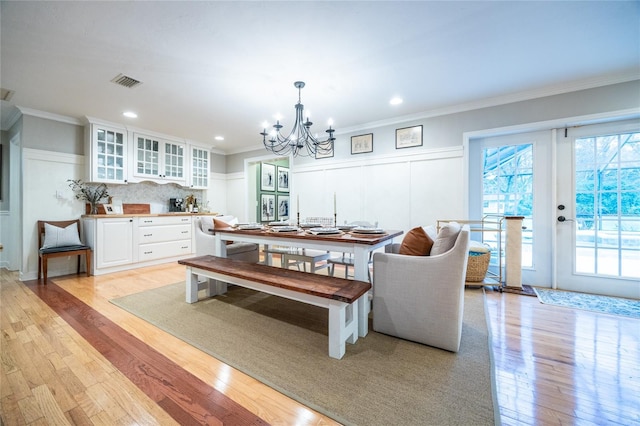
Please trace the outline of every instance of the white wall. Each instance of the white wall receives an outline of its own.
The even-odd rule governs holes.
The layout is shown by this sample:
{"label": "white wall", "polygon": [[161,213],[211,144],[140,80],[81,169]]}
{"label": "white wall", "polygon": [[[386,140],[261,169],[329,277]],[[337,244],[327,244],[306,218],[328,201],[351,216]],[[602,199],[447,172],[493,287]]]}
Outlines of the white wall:
{"label": "white wall", "polygon": [[334,217],[334,192],[336,197],[337,223],[367,221],[387,229],[408,230],[416,226],[434,225],[437,219],[465,219],[463,192],[463,153],[461,147],[423,151],[418,155],[407,154],[356,161],[347,161],[336,163],[318,162],[318,164],[292,167],[292,190],[291,207],[294,217],[297,212],[299,196],[301,222],[307,217]]}
{"label": "white wall", "polygon": [[[22,154],[23,174],[23,192],[29,195],[24,197],[22,217],[23,223],[22,242],[23,246],[21,280],[35,279],[37,275],[38,263],[38,249],[37,220],[67,220],[77,218],[84,214],[84,203],[75,199],[73,191],[69,188],[67,179],[84,179],[84,156],[26,148],[23,148]],[[53,276],[75,273],[77,265],[77,257],[62,257],[49,260],[48,275]],[[56,191],[60,193],[60,198],[56,198]]]}
{"label": "white wall", "polygon": [[210,173],[209,184],[206,195],[208,208],[212,212],[224,214],[227,210],[227,178],[225,174],[221,173]]}

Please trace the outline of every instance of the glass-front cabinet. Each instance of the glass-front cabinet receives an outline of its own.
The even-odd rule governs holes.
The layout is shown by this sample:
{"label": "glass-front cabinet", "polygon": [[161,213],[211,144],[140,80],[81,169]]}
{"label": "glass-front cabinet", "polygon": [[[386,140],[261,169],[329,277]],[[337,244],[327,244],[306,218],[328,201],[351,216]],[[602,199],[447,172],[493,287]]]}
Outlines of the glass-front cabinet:
{"label": "glass-front cabinet", "polygon": [[95,123],[91,123],[87,127],[88,131],[86,152],[90,153],[87,163],[88,181],[93,182],[116,183],[127,183],[127,143],[128,145],[127,133],[125,129]]}
{"label": "glass-front cabinet", "polygon": [[190,187],[200,189],[207,189],[209,182],[209,152],[207,148],[204,148],[195,146],[191,146],[191,164]]}
{"label": "glass-front cabinet", "polygon": [[132,173],[136,180],[152,180],[161,183],[171,182],[183,185],[186,185],[186,177],[185,144],[177,141],[171,141],[143,134],[133,133],[133,159],[132,163],[133,167]]}

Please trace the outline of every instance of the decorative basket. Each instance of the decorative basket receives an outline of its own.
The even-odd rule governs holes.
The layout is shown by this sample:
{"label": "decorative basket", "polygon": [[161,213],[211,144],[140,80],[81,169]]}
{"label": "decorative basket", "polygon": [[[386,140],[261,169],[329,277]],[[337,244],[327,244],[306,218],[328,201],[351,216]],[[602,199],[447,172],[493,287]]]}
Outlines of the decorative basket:
{"label": "decorative basket", "polygon": [[486,275],[488,268],[490,260],[491,254],[490,252],[478,252],[470,251],[469,253],[468,264],[466,274],[466,282],[482,282]]}

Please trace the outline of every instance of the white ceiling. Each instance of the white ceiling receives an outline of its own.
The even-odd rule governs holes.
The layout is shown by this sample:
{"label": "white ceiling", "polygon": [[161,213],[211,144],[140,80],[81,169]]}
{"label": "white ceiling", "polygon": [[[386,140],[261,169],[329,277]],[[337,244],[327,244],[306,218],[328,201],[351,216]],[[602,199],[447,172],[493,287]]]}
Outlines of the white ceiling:
{"label": "white ceiling", "polygon": [[[297,96],[293,81],[302,80],[308,84],[302,91],[302,102],[311,113],[315,131],[322,134],[330,117],[338,131],[354,130],[366,124],[497,99],[507,99],[571,87],[635,79],[640,76],[640,3],[636,1],[547,1],[353,2],[342,1],[252,2],[192,1],[156,2],[49,2],[1,1],[1,87],[15,91],[11,105],[78,118],[88,116],[201,142],[228,153],[261,146],[261,123],[280,112],[285,131],[290,128]],[[141,81],[142,85],[128,90],[109,81],[121,73]],[[401,96],[405,103],[394,107],[388,105],[392,96]],[[127,109],[138,113],[138,119],[126,119],[120,114]],[[214,141],[214,135],[224,135],[224,142]]]}

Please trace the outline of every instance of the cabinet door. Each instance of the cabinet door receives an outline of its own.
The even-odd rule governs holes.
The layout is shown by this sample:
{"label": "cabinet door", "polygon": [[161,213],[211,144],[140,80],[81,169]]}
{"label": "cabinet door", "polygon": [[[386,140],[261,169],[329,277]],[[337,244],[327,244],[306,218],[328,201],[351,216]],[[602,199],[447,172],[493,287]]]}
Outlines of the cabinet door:
{"label": "cabinet door", "polygon": [[133,151],[134,159],[133,176],[141,180],[150,180],[159,183],[171,183],[186,184],[184,143],[174,142],[142,134],[134,134],[134,146]]}
{"label": "cabinet door", "polygon": [[97,124],[90,124],[91,129],[89,139],[91,157],[89,171],[90,176],[88,180],[94,182],[117,183],[127,183],[127,177],[126,171],[127,135],[125,131]]}
{"label": "cabinet door", "polygon": [[209,152],[206,148],[202,148],[193,146],[191,148],[191,165],[190,186],[194,188],[207,189],[209,184]]}
{"label": "cabinet door", "polygon": [[130,218],[97,219],[97,242],[95,247],[97,268],[103,268],[121,265],[131,264],[133,261],[133,220]]}
{"label": "cabinet door", "polygon": [[186,182],[185,169],[185,154],[184,145],[179,143],[164,142],[164,151],[163,159],[164,169],[163,178],[177,182]]}
{"label": "cabinet door", "polygon": [[160,165],[160,140],[140,135],[134,135],[134,176],[156,178],[161,178]]}

